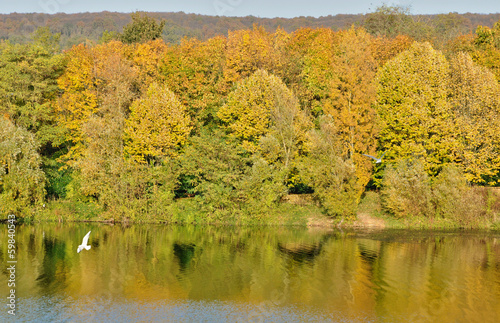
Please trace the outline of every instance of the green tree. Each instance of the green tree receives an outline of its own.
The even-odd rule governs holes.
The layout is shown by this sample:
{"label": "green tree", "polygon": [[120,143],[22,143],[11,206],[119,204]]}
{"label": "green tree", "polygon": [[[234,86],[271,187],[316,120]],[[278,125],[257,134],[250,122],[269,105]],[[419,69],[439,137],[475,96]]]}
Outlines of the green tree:
{"label": "green tree", "polygon": [[57,79],[63,72],[64,67],[62,55],[58,54],[58,35],[51,34],[47,27],[36,30],[33,36],[33,42],[25,45],[17,44],[13,45],[8,42],[0,42],[0,113],[8,116],[16,126],[20,126],[35,134],[42,146],[42,154],[48,154],[52,144],[56,145],[61,143],[61,135],[62,129],[57,123],[54,103],[59,93]]}
{"label": "green tree", "polygon": [[132,22],[125,26],[121,35],[120,40],[125,43],[131,44],[132,43],[145,42],[159,38],[161,38],[162,33],[165,25],[165,21],[163,20],[158,23],[155,19],[150,17],[146,14],[141,14],[140,12],[136,12],[131,14]]}
{"label": "green tree", "polygon": [[464,202],[470,202],[467,198],[471,189],[467,184],[467,180],[462,170],[454,165],[450,165],[445,167],[444,167],[440,174],[433,179],[432,186],[432,201],[436,209],[435,214],[438,216],[445,218],[453,218],[458,219],[461,211],[465,208],[473,209],[471,204],[467,206]]}
{"label": "green tree", "polygon": [[346,158],[342,151],[342,145],[341,141],[338,137],[338,130],[335,125],[335,120],[328,116],[321,118],[319,130],[312,130],[309,134],[310,139],[309,144],[308,154],[301,158],[301,162],[297,166],[301,177],[306,185],[312,187],[314,191],[313,195],[323,208],[326,214],[333,216],[355,217],[359,196],[360,188],[357,180],[355,166],[351,158]]}
{"label": "green tree", "polygon": [[264,216],[278,204],[281,198],[287,191],[280,176],[273,166],[257,156],[250,157],[235,138],[227,137],[221,131],[210,132],[202,131],[200,136],[192,137],[191,144],[187,147],[185,152],[180,158],[181,172],[186,180],[191,192],[195,194],[194,200],[199,210],[206,214],[209,221],[231,221],[240,222],[246,219]]}
{"label": "green tree", "polygon": [[38,152],[39,144],[34,135],[21,127],[16,127],[12,122],[0,116],[0,212],[3,217],[10,213],[17,215],[32,215],[31,208],[35,206],[41,206],[45,197],[45,183],[46,179],[41,167],[41,158]]}

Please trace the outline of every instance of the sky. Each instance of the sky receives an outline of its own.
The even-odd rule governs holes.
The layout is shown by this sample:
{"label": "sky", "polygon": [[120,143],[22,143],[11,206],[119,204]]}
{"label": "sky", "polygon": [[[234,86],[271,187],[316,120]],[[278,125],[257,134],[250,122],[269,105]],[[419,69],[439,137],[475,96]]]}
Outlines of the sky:
{"label": "sky", "polygon": [[340,14],[353,14],[373,12],[377,8],[383,4],[403,6],[409,6],[411,14],[433,14],[454,12],[463,13],[469,12],[474,13],[500,13],[500,0],[391,0],[387,1],[369,0],[309,0],[305,1],[293,0],[180,0],[173,1],[165,0],[143,0],[139,1],[123,0],[34,0],[13,1],[0,0],[0,13],[10,13],[14,12],[23,13],[35,12],[40,13],[52,13],[63,12],[68,13],[109,11],[124,12],[145,11],[168,12],[179,12],[194,13],[208,15],[233,16],[243,16],[252,15],[258,17],[283,17],[288,18],[302,16],[311,16],[315,17]]}

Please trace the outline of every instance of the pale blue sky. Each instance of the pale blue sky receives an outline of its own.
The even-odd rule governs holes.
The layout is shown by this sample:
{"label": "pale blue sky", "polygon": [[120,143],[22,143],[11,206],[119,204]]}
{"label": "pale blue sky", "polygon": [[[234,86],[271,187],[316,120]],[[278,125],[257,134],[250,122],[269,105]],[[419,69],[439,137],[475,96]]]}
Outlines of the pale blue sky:
{"label": "pale blue sky", "polygon": [[468,12],[477,13],[500,13],[500,0],[477,0],[473,1],[457,0],[392,0],[387,1],[369,0],[309,0],[305,1],[291,0],[183,0],[172,1],[164,0],[143,0],[139,1],[123,0],[36,0],[10,1],[0,0],[0,13],[23,12],[51,13],[62,12],[68,13],[83,12],[115,11],[120,12],[146,11],[173,12],[183,11],[187,13],[194,13],[210,15],[241,16],[251,15],[259,17],[282,17],[311,16],[315,17],[340,14],[351,14],[372,12],[375,8],[383,4],[410,6],[412,14],[430,14],[454,12],[464,13]]}

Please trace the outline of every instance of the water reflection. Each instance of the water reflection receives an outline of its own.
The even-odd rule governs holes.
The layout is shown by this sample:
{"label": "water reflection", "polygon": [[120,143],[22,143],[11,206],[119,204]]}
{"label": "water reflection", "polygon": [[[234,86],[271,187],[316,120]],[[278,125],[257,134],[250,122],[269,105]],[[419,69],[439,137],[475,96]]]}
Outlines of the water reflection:
{"label": "water reflection", "polygon": [[194,244],[190,244],[174,243],[173,247],[174,251],[174,254],[177,258],[179,262],[180,270],[184,271],[188,268],[190,263],[194,256],[195,252],[195,246]]}
{"label": "water reflection", "polygon": [[[124,226],[93,224],[52,224],[20,225],[16,234],[18,258],[16,288],[19,303],[18,318],[41,321],[96,321],[161,321],[182,322],[205,321],[270,321],[275,322],[334,321],[495,322],[500,320],[500,234],[479,232],[422,232],[400,231],[364,232],[328,232],[294,228],[243,228],[143,225]],[[77,254],[76,249],[82,238],[91,229],[91,250]],[[0,277],[0,289],[3,300],[7,295],[8,273],[3,265]],[[6,244],[1,243],[0,256],[4,265],[8,255]],[[6,241],[6,226],[0,226],[0,241]],[[0,313],[0,321],[8,320],[7,311]]]}

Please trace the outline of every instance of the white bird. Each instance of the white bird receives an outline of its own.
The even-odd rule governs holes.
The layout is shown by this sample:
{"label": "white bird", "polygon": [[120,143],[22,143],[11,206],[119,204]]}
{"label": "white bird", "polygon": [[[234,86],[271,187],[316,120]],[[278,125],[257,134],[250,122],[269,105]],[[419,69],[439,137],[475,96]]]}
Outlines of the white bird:
{"label": "white bird", "polygon": [[92,232],[90,230],[84,237],[80,246],[78,246],[77,253],[81,252],[83,249],[90,250],[91,246],[89,245],[87,245],[90,233]]}
{"label": "white bird", "polygon": [[376,158],[376,157],[370,155],[364,154],[363,155],[371,158],[375,160],[375,163],[381,163],[382,161],[382,159],[386,152],[384,152],[380,158]]}

